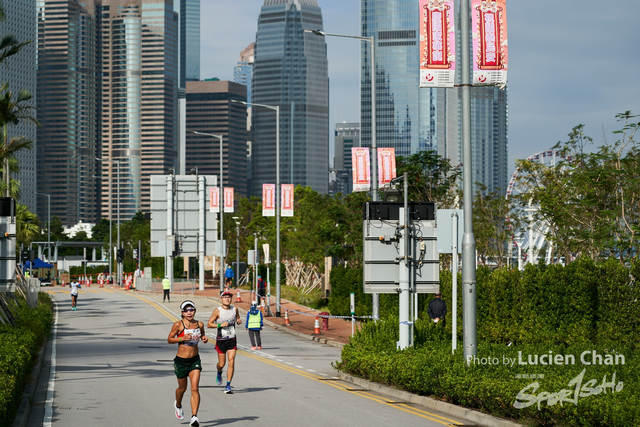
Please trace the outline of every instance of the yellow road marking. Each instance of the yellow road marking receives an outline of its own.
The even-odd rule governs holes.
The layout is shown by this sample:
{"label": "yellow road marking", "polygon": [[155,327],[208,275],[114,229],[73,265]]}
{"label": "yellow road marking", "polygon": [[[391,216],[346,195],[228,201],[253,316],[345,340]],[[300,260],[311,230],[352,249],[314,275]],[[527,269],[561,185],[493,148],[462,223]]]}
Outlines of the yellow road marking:
{"label": "yellow road marking", "polygon": [[276,361],[253,354],[239,349],[238,353],[270,365],[287,371],[310,379],[315,380],[334,387],[342,391],[345,391],[383,404],[390,407],[395,408],[414,415],[431,420],[443,425],[449,426],[463,425],[461,423],[421,409],[411,407],[406,404],[395,404],[389,403],[388,399],[376,396],[366,391],[356,391],[350,390],[342,385],[327,381],[323,381],[324,378],[314,375],[300,369],[291,367]]}

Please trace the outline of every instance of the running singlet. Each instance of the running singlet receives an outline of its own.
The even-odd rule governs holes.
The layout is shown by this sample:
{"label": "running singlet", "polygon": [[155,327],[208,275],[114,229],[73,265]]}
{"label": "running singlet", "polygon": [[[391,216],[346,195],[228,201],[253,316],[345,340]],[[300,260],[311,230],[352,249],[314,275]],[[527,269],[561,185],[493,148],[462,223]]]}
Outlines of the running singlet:
{"label": "running singlet", "polygon": [[218,328],[217,336],[217,340],[222,340],[231,339],[236,337],[235,328],[236,321],[237,311],[236,307],[232,307],[228,310],[224,309],[221,305],[218,310],[220,314],[218,320],[217,318],[217,323],[223,323],[227,321],[229,326],[225,327]]}
{"label": "running singlet", "polygon": [[192,329],[187,329],[184,324],[182,320],[181,322],[183,326],[183,330],[178,336],[178,337],[182,337],[186,334],[191,334],[192,338],[189,340],[178,343],[178,345],[182,345],[193,346],[197,345],[201,337],[201,332],[200,328]]}
{"label": "running singlet", "polygon": [[78,295],[78,283],[74,281],[75,282],[70,283],[70,289],[71,287],[70,294],[73,295]]}

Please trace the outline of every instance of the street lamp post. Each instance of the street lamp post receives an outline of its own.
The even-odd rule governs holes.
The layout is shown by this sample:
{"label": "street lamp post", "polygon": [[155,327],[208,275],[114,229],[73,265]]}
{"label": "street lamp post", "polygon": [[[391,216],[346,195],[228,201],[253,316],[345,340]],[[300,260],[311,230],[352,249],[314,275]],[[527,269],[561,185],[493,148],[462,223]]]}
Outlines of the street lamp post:
{"label": "street lamp post", "polygon": [[[113,265],[112,260],[113,256],[112,237],[112,179],[110,179],[109,188],[109,275],[112,276],[113,270]],[[97,161],[102,162],[109,162],[116,163],[117,167],[117,243],[117,248],[119,248],[119,210],[120,204],[119,189],[120,175],[119,160],[104,159],[100,158],[96,158]],[[119,271],[115,274],[119,277]],[[120,283],[118,277],[118,284]],[[115,265],[118,267],[118,264]]]}
{"label": "street lamp post", "polygon": [[42,196],[46,196],[48,200],[48,225],[47,223],[48,229],[48,238],[47,242],[48,254],[48,261],[50,264],[51,260],[51,253],[50,232],[50,223],[51,219],[50,212],[50,194],[49,194],[34,192],[34,194]]}
{"label": "street lamp post", "polygon": [[254,106],[261,107],[273,110],[276,112],[276,210],[275,208],[276,214],[276,317],[280,317],[281,313],[281,299],[280,258],[280,200],[281,196],[280,183],[280,133],[279,129],[280,125],[280,119],[279,106],[260,104],[242,101],[232,100],[234,102],[249,106]]}
{"label": "street lamp post", "polygon": [[[377,117],[376,94],[377,79],[376,78],[375,40],[374,35],[368,37],[329,33],[319,30],[304,29],[303,32],[310,33],[324,37],[328,36],[357,39],[362,41],[366,41],[370,43],[371,51],[371,117],[371,176],[372,201],[378,201],[378,183],[377,160],[377,129],[376,125]],[[372,311],[375,320],[379,315],[379,293],[372,293],[372,300],[373,304]]]}
{"label": "street lamp post", "polygon": [[208,136],[219,139],[220,153],[219,187],[219,198],[220,220],[220,236],[219,238],[220,242],[219,246],[220,250],[220,291],[223,291],[224,287],[224,282],[223,284],[224,276],[224,237],[223,233],[224,225],[224,209],[223,174],[223,135],[212,134],[191,130],[187,130],[187,132],[197,135]]}
{"label": "street lamp post", "polygon": [[240,222],[239,217],[233,217],[234,220],[236,224],[237,239],[236,242],[236,276],[235,274],[236,285],[237,287],[239,276],[239,228]]}

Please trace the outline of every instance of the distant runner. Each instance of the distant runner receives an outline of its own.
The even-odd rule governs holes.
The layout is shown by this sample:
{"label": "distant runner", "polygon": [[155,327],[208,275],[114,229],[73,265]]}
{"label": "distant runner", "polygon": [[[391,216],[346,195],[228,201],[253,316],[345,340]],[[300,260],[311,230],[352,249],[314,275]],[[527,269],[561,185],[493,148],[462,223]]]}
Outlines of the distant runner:
{"label": "distant runner", "polygon": [[207,328],[217,328],[216,349],[218,353],[217,374],[216,381],[218,385],[222,385],[222,371],[228,358],[227,382],[224,392],[232,395],[231,382],[233,377],[237,343],[235,325],[241,325],[241,320],[240,315],[236,307],[231,306],[232,292],[226,291],[221,294],[222,306],[215,309],[212,314],[208,322]]}
{"label": "distant runner", "polygon": [[182,319],[174,323],[168,338],[167,342],[171,344],[178,344],[177,355],[174,359],[174,371],[178,380],[178,387],[175,392],[174,408],[176,417],[181,420],[185,418],[182,406],[182,399],[187,388],[188,378],[191,382],[191,396],[190,400],[192,413],[192,417],[189,425],[193,427],[200,426],[197,414],[200,402],[199,383],[202,368],[198,348],[198,342],[201,338],[203,343],[207,343],[209,338],[205,336],[204,324],[194,319],[196,310],[195,305],[192,301],[186,300],[180,304]]}
{"label": "distant runner", "polygon": [[74,280],[70,284],[70,293],[72,300],[72,304],[71,302],[72,307],[72,311],[77,311],[77,306],[78,290],[80,286],[78,282]]}

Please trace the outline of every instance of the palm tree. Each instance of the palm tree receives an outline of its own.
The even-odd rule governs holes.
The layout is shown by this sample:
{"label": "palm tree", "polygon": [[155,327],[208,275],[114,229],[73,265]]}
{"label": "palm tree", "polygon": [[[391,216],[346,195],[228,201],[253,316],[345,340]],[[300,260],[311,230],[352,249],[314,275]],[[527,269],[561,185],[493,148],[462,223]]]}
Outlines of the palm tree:
{"label": "palm tree", "polygon": [[28,247],[30,243],[36,239],[40,234],[39,219],[37,215],[29,211],[26,206],[18,203],[16,206],[16,235],[17,241]]}

